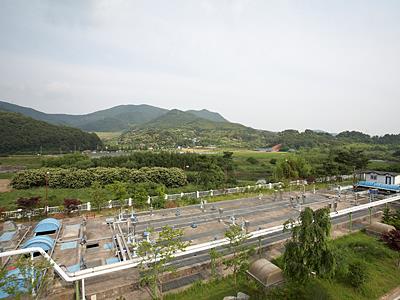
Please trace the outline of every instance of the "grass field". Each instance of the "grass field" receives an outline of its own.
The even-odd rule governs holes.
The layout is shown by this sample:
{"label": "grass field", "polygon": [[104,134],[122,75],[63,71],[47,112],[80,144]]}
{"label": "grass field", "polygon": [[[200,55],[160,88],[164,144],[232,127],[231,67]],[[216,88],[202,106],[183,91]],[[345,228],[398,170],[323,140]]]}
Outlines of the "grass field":
{"label": "grass field", "polygon": [[0,155],[0,166],[24,166],[27,168],[37,168],[41,167],[42,161],[42,159],[46,156],[28,155],[15,155],[13,156],[7,156],[1,157]]}
{"label": "grass field", "polygon": [[[83,202],[86,202],[90,200],[90,188],[84,188],[80,189],[48,189],[48,206],[57,206],[62,205],[64,198],[75,198],[79,199]],[[45,187],[39,188],[33,188],[25,190],[13,190],[9,192],[0,193],[0,206],[7,210],[11,210],[16,208],[16,199],[23,197],[28,197],[39,196],[42,198],[41,201],[42,204],[39,206],[43,206],[45,197]]]}
{"label": "grass field", "polygon": [[[307,284],[303,286],[297,285],[288,285],[271,290],[268,294],[264,294],[261,289],[257,287],[255,283],[245,278],[240,279],[239,290],[250,295],[250,299],[284,299],[333,300],[362,300],[377,299],[400,284],[400,270],[396,267],[396,262],[399,258],[399,254],[389,248],[376,238],[367,235],[363,233],[359,232],[332,241],[333,247],[338,251],[340,263],[338,269],[337,275],[332,279],[313,279]],[[190,288],[180,293],[166,295],[163,299],[172,300],[183,300],[188,299],[207,300],[219,300],[226,296],[237,294],[233,287],[233,281],[230,276],[221,280],[208,283],[197,283]],[[365,265],[368,276],[367,282],[359,289],[353,288],[349,283],[346,277],[346,264],[355,261],[360,261]]]}

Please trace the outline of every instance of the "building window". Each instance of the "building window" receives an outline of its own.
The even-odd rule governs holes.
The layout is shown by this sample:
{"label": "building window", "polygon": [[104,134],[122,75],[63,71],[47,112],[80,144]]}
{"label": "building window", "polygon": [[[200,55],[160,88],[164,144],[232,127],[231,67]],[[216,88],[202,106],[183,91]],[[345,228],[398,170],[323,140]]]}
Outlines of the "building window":
{"label": "building window", "polygon": [[371,180],[377,180],[377,175],[373,174],[371,174],[370,177]]}

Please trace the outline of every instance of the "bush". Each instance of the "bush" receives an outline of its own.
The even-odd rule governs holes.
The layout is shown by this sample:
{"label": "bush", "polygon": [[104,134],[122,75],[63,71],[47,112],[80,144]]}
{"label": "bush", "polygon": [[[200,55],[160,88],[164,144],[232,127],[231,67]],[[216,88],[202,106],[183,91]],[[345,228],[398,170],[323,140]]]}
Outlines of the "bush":
{"label": "bush", "polygon": [[348,276],[348,281],[353,287],[358,288],[359,288],[365,284],[368,279],[368,273],[367,273],[365,264],[361,262],[353,262],[349,264]]}
{"label": "bush", "polygon": [[17,201],[17,207],[24,210],[31,210],[38,206],[41,198],[38,196],[34,197],[26,198],[19,198]]}
{"label": "bush", "polygon": [[398,230],[393,230],[389,232],[382,235],[382,239],[388,246],[394,250],[399,251],[400,251],[400,230],[396,229]]}
{"label": "bush", "polygon": [[75,210],[78,210],[78,207],[81,203],[82,202],[78,199],[71,199],[65,198],[64,201],[63,205],[65,209],[66,212],[69,213]]}
{"label": "bush", "polygon": [[145,182],[150,182],[164,185],[168,187],[179,187],[187,184],[187,179],[184,171],[178,168],[162,168],[160,167],[135,169],[119,168],[102,168],[90,168],[85,170],[72,168],[68,169],[53,168],[49,169],[45,168],[38,169],[26,170],[17,173],[12,180],[12,186],[17,189],[26,189],[45,185],[45,176],[46,172],[50,172],[48,185],[52,188],[82,188],[91,186],[94,182],[98,181],[102,185],[112,184],[117,181],[125,182],[133,184]]}
{"label": "bush", "polygon": [[254,165],[258,164],[258,160],[253,157],[249,157],[245,160],[247,160],[247,162]]}

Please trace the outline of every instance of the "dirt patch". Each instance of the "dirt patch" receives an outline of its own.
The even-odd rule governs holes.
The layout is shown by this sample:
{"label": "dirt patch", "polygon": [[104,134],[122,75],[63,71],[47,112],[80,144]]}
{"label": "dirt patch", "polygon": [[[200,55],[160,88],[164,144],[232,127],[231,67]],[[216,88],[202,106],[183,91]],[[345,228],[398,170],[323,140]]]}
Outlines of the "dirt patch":
{"label": "dirt patch", "polygon": [[0,179],[0,192],[7,192],[11,191],[11,184],[10,186],[11,180],[7,179]]}

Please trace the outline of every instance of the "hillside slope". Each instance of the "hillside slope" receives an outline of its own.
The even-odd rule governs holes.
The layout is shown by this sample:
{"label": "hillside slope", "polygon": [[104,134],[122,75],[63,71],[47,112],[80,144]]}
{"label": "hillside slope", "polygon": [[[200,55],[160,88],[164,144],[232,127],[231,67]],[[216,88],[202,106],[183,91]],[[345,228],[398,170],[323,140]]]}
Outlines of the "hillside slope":
{"label": "hillside slope", "polygon": [[197,116],[191,113],[177,110],[172,110],[156,119],[136,127],[130,131],[122,134],[119,140],[120,144],[130,145],[134,148],[138,149],[155,148],[174,148],[180,146],[184,147],[191,146],[209,146],[211,145],[225,147],[255,147],[265,145],[273,134],[266,131],[262,131],[247,127],[240,124],[230,123],[225,121],[221,122],[211,121]]}
{"label": "hillside slope", "polygon": [[1,138],[0,149],[0,154],[40,152],[65,151],[95,149],[103,144],[96,134],[87,133],[75,128],[49,124],[43,121],[39,121],[21,114],[8,112],[0,111],[0,134]]}

